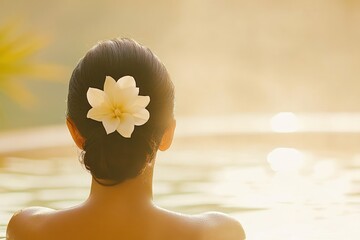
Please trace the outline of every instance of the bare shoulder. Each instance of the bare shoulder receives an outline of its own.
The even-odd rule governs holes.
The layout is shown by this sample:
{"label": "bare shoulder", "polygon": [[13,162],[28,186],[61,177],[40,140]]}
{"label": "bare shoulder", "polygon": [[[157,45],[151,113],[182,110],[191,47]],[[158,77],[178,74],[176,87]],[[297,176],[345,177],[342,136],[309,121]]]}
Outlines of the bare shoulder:
{"label": "bare shoulder", "polygon": [[246,235],[242,226],[236,219],[225,214],[218,212],[208,212],[200,215],[200,217],[204,223],[204,227],[202,233],[202,239],[213,240],[242,240],[246,239]]}
{"label": "bare shoulder", "polygon": [[44,222],[44,216],[54,211],[54,210],[48,208],[38,207],[31,207],[19,211],[14,214],[10,220],[7,227],[7,231],[6,235],[8,240],[16,239],[20,239],[24,240],[29,239],[36,239],[37,230],[41,229]]}

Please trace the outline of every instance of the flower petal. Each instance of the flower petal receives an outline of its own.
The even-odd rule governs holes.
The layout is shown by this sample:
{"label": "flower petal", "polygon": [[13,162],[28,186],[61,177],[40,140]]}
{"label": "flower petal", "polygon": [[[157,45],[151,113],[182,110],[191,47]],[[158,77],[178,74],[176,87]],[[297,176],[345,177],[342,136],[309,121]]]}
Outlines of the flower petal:
{"label": "flower petal", "polygon": [[127,109],[131,107],[136,100],[138,96],[139,90],[138,88],[128,88],[124,89],[121,89],[121,92],[119,92],[119,101],[118,103],[122,105],[124,109]]}
{"label": "flower petal", "polygon": [[134,88],[136,87],[136,83],[134,78],[131,76],[125,76],[121,78],[117,81],[117,83],[120,87],[120,88],[124,89],[125,88]]}
{"label": "flower petal", "polygon": [[134,124],[137,126],[143,125],[144,124],[149,120],[150,116],[150,114],[147,109],[141,109],[141,110],[137,112],[132,114],[134,118]]}
{"label": "flower petal", "polygon": [[96,107],[101,105],[104,103],[109,104],[109,99],[103,91],[99,89],[93,88],[89,88],[87,92],[87,98],[89,103],[92,107]]}
{"label": "flower petal", "polygon": [[116,130],[124,137],[126,138],[130,138],[132,133],[134,130],[134,119],[132,115],[126,113],[122,115],[122,120],[121,118],[120,123],[118,126]]}
{"label": "flower petal", "polygon": [[119,102],[119,86],[118,86],[116,81],[110,76],[106,76],[106,78],[104,84],[104,91],[109,98],[109,101],[110,99],[112,105],[114,106],[115,103]]}
{"label": "flower petal", "polygon": [[115,79],[114,79],[110,76],[106,76],[104,84],[104,92],[108,92],[112,90],[116,86],[116,82]]}
{"label": "flower petal", "polygon": [[136,105],[136,106],[144,108],[148,105],[150,101],[150,97],[148,96],[139,96],[136,98],[136,102],[135,100],[134,105]]}
{"label": "flower petal", "polygon": [[114,117],[109,117],[105,119],[102,122],[107,134],[109,134],[113,132],[118,128],[120,121],[118,118]]}
{"label": "flower petal", "polygon": [[108,118],[112,116],[113,114],[111,110],[105,106],[98,106],[100,107],[95,107],[90,109],[87,114],[87,118],[89,118],[98,121],[103,121],[103,120]]}
{"label": "flower petal", "polygon": [[130,105],[126,106],[126,111],[130,113],[135,113],[141,110],[141,109],[145,109],[145,107],[149,104],[150,100],[150,97],[148,96],[137,96],[135,101],[133,101]]}

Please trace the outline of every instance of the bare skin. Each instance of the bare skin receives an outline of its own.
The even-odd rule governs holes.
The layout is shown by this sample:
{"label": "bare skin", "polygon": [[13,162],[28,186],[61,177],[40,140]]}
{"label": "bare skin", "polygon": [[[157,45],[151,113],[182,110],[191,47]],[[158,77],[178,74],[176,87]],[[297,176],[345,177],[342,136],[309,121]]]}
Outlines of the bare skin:
{"label": "bare skin", "polygon": [[[152,189],[153,172],[155,159],[147,164],[144,172],[137,177],[114,186],[108,187],[99,184],[93,179],[89,196],[87,200],[81,204],[68,209],[60,210],[55,210],[39,207],[28,208],[15,214],[7,226],[7,240],[53,240],[62,239],[73,240],[85,239],[90,240],[94,239],[109,240],[116,239],[139,240],[238,240],[245,239],[245,234],[239,222],[224,214],[212,212],[196,215],[186,215],[168,211],[156,206],[152,199],[153,194]],[[175,122],[164,134],[159,150],[165,151],[170,147],[172,140],[175,126]],[[76,144],[81,148],[84,142],[73,123],[68,119],[67,124]]]}

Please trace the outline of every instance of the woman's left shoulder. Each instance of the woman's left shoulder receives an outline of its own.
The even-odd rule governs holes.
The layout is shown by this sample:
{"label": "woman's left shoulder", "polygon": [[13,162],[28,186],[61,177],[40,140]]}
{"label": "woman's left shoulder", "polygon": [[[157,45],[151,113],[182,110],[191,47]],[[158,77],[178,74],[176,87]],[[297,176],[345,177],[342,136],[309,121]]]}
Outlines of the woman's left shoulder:
{"label": "woman's left shoulder", "polygon": [[207,212],[200,215],[200,216],[204,222],[205,227],[203,228],[202,239],[215,240],[242,240],[246,239],[245,231],[242,226],[238,220],[226,214],[218,212]]}
{"label": "woman's left shoulder", "polygon": [[24,240],[29,239],[35,239],[36,237],[37,230],[42,228],[45,221],[44,216],[54,211],[54,210],[48,208],[38,207],[30,207],[21,210],[15,213],[10,220],[7,227],[7,231],[6,235],[8,240],[16,239],[20,239]]}

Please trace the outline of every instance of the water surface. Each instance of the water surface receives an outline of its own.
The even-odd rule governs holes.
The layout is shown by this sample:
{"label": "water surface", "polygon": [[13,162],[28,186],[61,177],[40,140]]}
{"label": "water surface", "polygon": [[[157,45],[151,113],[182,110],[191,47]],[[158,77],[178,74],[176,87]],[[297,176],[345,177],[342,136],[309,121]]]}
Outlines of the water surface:
{"label": "water surface", "polygon": [[[244,144],[244,136],[215,135],[192,137],[180,137],[176,139],[173,148],[169,151],[158,155],[154,185],[155,201],[158,205],[173,210],[191,214],[206,211],[221,211],[236,217],[243,225],[247,233],[248,239],[268,239],[272,240],[287,239],[310,239],[317,240],[346,239],[360,239],[360,155],[353,151],[331,151],[279,146],[275,134],[264,137],[275,141],[265,141],[258,137],[259,144]],[[38,205],[53,208],[64,208],[80,203],[88,196],[90,177],[77,161],[77,151],[73,146],[66,149],[50,150],[52,154],[37,152],[15,156],[3,156],[0,162],[0,237],[4,239],[6,225],[13,212],[24,207]],[[323,136],[313,136],[318,138]]]}

